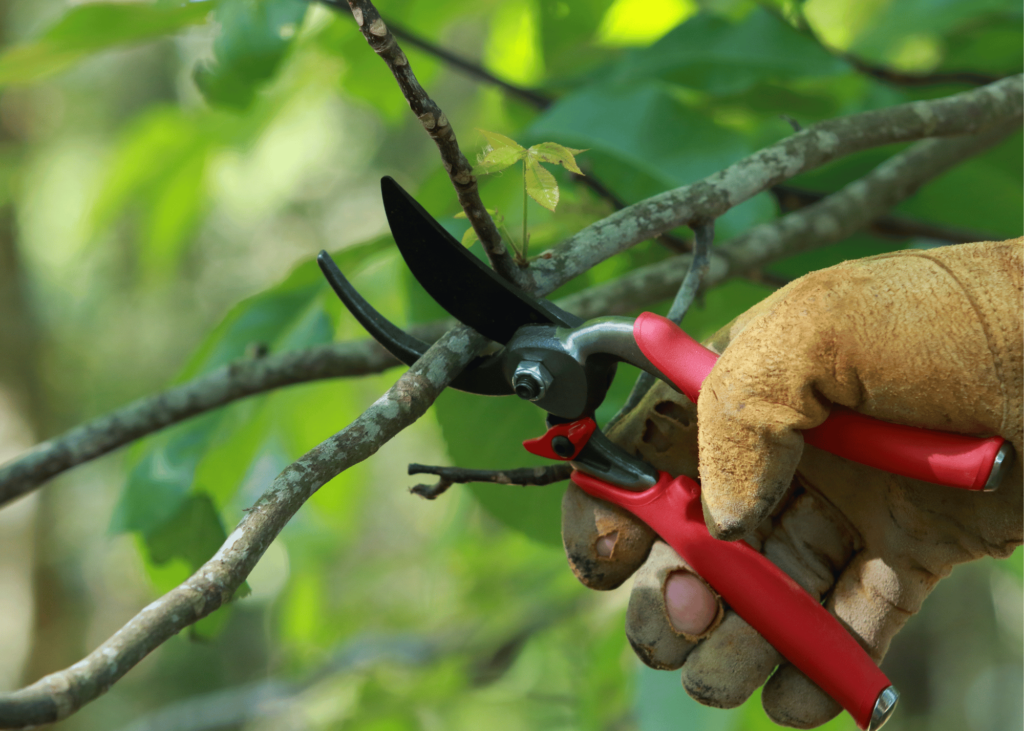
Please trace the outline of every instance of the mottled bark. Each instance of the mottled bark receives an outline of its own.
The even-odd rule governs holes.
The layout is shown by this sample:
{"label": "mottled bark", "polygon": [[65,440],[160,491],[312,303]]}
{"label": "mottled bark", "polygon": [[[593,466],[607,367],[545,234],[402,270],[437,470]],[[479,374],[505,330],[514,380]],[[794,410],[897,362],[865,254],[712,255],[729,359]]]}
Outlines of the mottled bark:
{"label": "mottled bark", "polygon": [[285,469],[241,521],[217,553],[182,584],[142,610],[119,631],[82,660],[65,670],[46,676],[30,686],[8,694],[0,694],[0,728],[18,728],[61,720],[108,690],[126,672],[159,645],[228,601],[284,526],[311,495],[340,472],[365,459],[426,411],[450,380],[477,354],[487,341],[462,325],[447,333],[373,405],[345,429],[326,440]]}
{"label": "mottled bark", "polygon": [[[713,251],[703,287],[711,288],[731,278],[746,276],[782,258],[840,241],[862,229],[882,212],[911,196],[919,187],[954,166],[1002,140],[1020,126],[1020,114],[1015,120],[984,135],[922,141],[886,161],[869,174],[816,203],[806,206],[774,222],[757,226]],[[626,314],[647,303],[673,297],[690,266],[691,255],[680,255],[652,265],[638,268],[617,279],[566,298],[559,303],[569,310],[597,310],[612,315]]]}
{"label": "mottled bark", "polygon": [[348,4],[359,27],[370,46],[385,62],[394,75],[403,94],[425,130],[436,144],[459,200],[494,269],[505,278],[521,285],[526,284],[520,269],[511,258],[497,229],[480,198],[476,179],[472,173],[472,166],[460,150],[454,131],[446,115],[421,86],[412,70],[407,58],[373,4],[367,0],[349,0]]}
{"label": "mottled bark", "polygon": [[698,182],[653,196],[619,211],[573,235],[528,269],[538,294],[550,293],[558,284],[582,273],[601,261],[659,233],[702,220],[710,220],[776,184],[837,159],[873,147],[928,138],[974,135],[1009,124],[1019,124],[1024,104],[1023,75],[1016,75],[971,91],[931,101],[920,101],[821,122],[758,152]]}

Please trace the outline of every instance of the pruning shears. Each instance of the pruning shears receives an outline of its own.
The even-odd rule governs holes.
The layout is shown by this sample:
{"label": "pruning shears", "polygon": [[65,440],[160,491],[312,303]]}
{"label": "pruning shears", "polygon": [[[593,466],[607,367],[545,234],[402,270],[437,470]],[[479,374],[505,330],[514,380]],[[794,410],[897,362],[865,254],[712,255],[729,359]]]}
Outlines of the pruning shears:
{"label": "pruning shears", "polygon": [[[381,179],[384,206],[394,239],[407,265],[424,289],[452,316],[504,347],[472,362],[451,384],[456,389],[484,395],[515,395],[546,410],[548,432],[523,444],[533,454],[572,463],[572,481],[590,495],[622,506],[648,525],[724,598],[727,603],[791,662],[847,710],[861,729],[878,730],[892,713],[899,694],[861,646],[821,604],[761,554],[742,541],[728,542],[712,539],[704,522],[698,482],[685,476],[674,477],[627,453],[602,434],[593,416],[606,395],[619,362],[627,362],[662,380],[696,403],[701,385],[719,357],[696,342],[670,320],[648,311],[635,318],[603,317],[586,321],[507,282],[471,254],[390,177]],[[1012,445],[998,437],[984,439],[882,422],[836,406],[823,424],[802,434],[806,442],[844,458],[916,479],[974,491],[995,489],[1012,459]],[[411,365],[430,347],[386,320],[355,291],[325,251],[317,259],[337,295],[371,335],[402,362]]]}

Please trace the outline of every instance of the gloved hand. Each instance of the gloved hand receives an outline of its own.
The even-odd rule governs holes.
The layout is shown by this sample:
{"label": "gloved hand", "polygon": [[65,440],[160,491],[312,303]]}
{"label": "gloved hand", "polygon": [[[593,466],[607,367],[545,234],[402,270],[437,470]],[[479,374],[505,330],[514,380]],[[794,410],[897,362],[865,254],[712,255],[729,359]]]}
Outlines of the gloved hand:
{"label": "gloved hand", "polygon": [[[1022,542],[1022,383],[1024,379],[1023,244],[1021,239],[888,254],[849,262],[805,276],[778,291],[718,333],[707,345],[722,355],[703,386],[698,407],[661,383],[608,435],[661,470],[697,477],[699,463],[705,518],[712,535],[728,540],[745,538],[828,607],[880,663],[892,639],[951,566],[985,556],[1006,557]],[[640,658],[655,669],[682,668],[683,687],[699,702],[724,708],[737,706],[764,682],[763,706],[774,722],[799,728],[815,728],[842,709],[725,606],[654,533],[622,509],[593,498],[571,485],[563,500],[563,539],[571,568],[586,586],[611,590],[636,572],[626,620],[627,636]],[[1017,450],[1013,466],[996,493],[974,493],[899,477],[844,460],[804,444],[799,432],[824,422],[833,402],[886,421],[969,434],[1004,436]]]}

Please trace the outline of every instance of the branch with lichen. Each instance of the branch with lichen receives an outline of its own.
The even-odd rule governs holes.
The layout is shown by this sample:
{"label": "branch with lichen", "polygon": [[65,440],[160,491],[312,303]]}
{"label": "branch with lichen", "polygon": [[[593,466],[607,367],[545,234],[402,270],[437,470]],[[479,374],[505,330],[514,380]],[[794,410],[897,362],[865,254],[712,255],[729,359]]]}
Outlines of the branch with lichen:
{"label": "branch with lichen", "polygon": [[480,199],[477,182],[472,173],[472,166],[460,150],[455,133],[446,115],[420,85],[407,58],[373,4],[368,0],[349,0],[349,5],[356,22],[371,48],[378,54],[392,72],[404,96],[425,130],[437,145],[445,168],[457,193],[458,199],[480,241],[495,271],[510,281],[524,284],[521,271],[511,258],[494,223]]}
{"label": "branch with lichen", "polygon": [[[96,418],[42,443],[0,467],[0,506],[29,492],[63,471],[106,454],[133,441],[194,416],[226,405],[243,398],[290,385],[325,379],[366,375],[380,372],[401,364],[377,342],[368,339],[354,342],[335,343],[301,350],[235,361],[192,380],[140,399],[110,413]],[[451,325],[451,321],[434,323],[416,328],[412,334],[428,341],[437,340]]]}
{"label": "branch with lichen", "polygon": [[[30,492],[57,475],[167,427],[239,400],[289,386],[313,381],[375,374],[402,364],[375,341],[365,339],[315,346],[300,350],[234,361],[206,374],[135,401],[47,440],[0,466],[0,507]],[[452,319],[411,327],[409,333],[426,342],[433,342],[454,324]],[[600,297],[569,304],[570,309],[585,320],[607,313],[589,307],[602,302]]]}
{"label": "branch with lichen", "polygon": [[[746,276],[787,257],[841,241],[860,230],[882,213],[909,197],[923,185],[958,164],[996,144],[1019,129],[1020,117],[979,136],[924,140],[887,160],[870,173],[823,199],[791,213],[776,221],[759,225],[713,250],[703,284],[707,290],[733,278]],[[626,314],[652,301],[669,299],[676,292],[690,267],[691,255],[681,255],[636,269],[614,280],[565,298],[559,304],[566,309],[600,310],[610,315]]]}
{"label": "branch with lichen", "polygon": [[486,339],[464,326],[458,326],[441,338],[388,391],[351,424],[288,466],[254,505],[216,553],[186,581],[139,612],[134,618],[84,659],[21,690],[0,695],[0,728],[20,728],[62,720],[105,692],[131,668],[160,644],[229,601],[276,536],[309,497],[336,475],[375,453],[382,445],[421,416],[450,381],[486,345]]}
{"label": "branch with lichen", "polygon": [[788,137],[700,181],[650,197],[617,212],[585,228],[533,263],[528,272],[537,294],[552,292],[556,283],[575,277],[607,258],[652,237],[679,226],[717,218],[731,208],[785,180],[851,154],[875,147],[930,138],[980,134],[1010,124],[1020,124],[1024,107],[1024,75],[1014,75],[987,86],[940,99],[920,101],[824,121]]}

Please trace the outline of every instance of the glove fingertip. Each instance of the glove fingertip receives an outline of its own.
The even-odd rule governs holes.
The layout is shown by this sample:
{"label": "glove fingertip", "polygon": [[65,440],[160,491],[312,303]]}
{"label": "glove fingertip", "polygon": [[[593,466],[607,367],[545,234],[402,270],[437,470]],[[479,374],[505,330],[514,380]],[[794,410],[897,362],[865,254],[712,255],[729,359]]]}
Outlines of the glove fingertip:
{"label": "glove fingertip", "polygon": [[590,497],[571,484],[563,497],[562,512],[562,538],[570,568],[579,580],[587,587],[599,590],[611,590],[624,583],[644,561],[654,540],[654,534],[648,527],[618,507]]}
{"label": "glove fingertip", "polygon": [[801,729],[808,729],[817,727],[829,721],[842,711],[842,707],[802,673],[793,666],[786,663],[778,669],[765,685],[762,694],[762,705],[769,718],[778,725]]}
{"label": "glove fingertip", "polygon": [[738,434],[749,430],[737,429],[731,439],[714,440],[707,436],[701,436],[700,455],[701,499],[707,528],[713,537],[724,540],[735,540],[751,534],[763,520],[769,516],[790,487],[803,450],[803,441],[798,433],[775,435],[770,440],[760,433]]}

